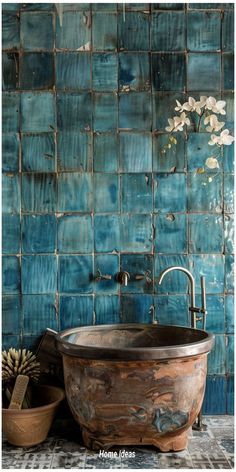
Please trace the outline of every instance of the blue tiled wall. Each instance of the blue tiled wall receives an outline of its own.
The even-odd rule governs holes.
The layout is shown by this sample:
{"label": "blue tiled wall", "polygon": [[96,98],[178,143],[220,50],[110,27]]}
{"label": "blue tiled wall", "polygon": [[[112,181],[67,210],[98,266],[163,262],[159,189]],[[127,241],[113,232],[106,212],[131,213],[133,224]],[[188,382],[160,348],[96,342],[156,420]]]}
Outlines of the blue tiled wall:
{"label": "blue tiled wall", "polygon": [[[233,413],[233,369],[232,360],[234,323],[233,314],[233,146],[226,147],[218,173],[209,184],[205,174],[196,174],[196,168],[201,167],[211,151],[204,132],[178,137],[177,147],[164,156],[161,151],[166,139],[165,130],[167,118],[173,115],[176,98],[183,102],[187,96],[211,95],[227,100],[227,125],[232,132],[233,124],[233,4],[181,4],[169,3],[137,4],[120,4],[65,4],[61,18],[52,3],[18,4],[4,3],[3,8],[3,314],[3,347],[22,345],[34,348],[46,327],[59,330],[78,325],[129,322],[151,322],[153,315],[161,323],[188,324],[188,287],[184,274],[172,274],[159,288],[157,281],[160,271],[170,265],[181,265],[190,269],[196,278],[198,299],[200,304],[200,275],[206,276],[208,314],[207,329],[216,334],[216,347],[209,357],[208,377],[204,409],[205,413]],[[121,287],[115,280],[115,275],[120,269],[130,271],[131,279],[127,287]],[[96,271],[112,275],[112,280],[94,282]],[[146,280],[134,281],[134,275],[144,273],[148,276]]]}

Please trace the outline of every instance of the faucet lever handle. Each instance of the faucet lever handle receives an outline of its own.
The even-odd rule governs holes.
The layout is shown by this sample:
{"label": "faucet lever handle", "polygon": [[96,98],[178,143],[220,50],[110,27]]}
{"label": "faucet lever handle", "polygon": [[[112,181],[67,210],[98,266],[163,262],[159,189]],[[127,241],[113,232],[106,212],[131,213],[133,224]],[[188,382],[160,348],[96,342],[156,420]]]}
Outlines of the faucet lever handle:
{"label": "faucet lever handle", "polygon": [[98,282],[100,282],[102,280],[110,280],[112,279],[112,275],[108,274],[104,274],[104,276],[98,268],[97,273],[95,277],[95,281]]}

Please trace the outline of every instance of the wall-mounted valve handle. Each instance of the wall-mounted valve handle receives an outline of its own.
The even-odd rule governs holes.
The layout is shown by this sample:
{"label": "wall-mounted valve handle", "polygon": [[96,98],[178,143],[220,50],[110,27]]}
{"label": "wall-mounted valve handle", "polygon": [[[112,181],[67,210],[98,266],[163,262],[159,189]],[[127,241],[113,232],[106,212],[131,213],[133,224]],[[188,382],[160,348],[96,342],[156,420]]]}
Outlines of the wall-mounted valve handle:
{"label": "wall-mounted valve handle", "polygon": [[103,280],[110,280],[112,279],[112,275],[108,274],[104,274],[104,276],[98,268],[95,278],[95,281],[98,282],[102,281]]}
{"label": "wall-mounted valve handle", "polygon": [[145,279],[148,284],[149,284],[153,281],[152,280],[150,276],[150,272],[148,270],[146,273],[142,274],[137,274],[134,276],[134,280],[139,281],[141,281]]}

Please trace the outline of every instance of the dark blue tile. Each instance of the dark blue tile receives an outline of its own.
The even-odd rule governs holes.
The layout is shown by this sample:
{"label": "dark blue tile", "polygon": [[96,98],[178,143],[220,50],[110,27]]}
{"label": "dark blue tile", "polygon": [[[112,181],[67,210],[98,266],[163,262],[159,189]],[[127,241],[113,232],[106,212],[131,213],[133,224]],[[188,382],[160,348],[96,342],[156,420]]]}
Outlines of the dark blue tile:
{"label": "dark blue tile", "polygon": [[225,258],[225,288],[226,292],[233,292],[234,290],[234,255],[226,255]]}
{"label": "dark blue tile", "polygon": [[22,166],[22,170],[27,172],[28,171],[51,172],[55,171],[55,146],[54,137],[53,133],[43,133],[39,134],[28,135],[24,134],[21,137],[21,146]]}
{"label": "dark blue tile", "polygon": [[53,14],[47,13],[22,12],[20,17],[21,25],[21,46],[25,51],[29,50],[31,51],[36,50],[49,49],[53,49],[54,43]]}
{"label": "dark blue tile", "polygon": [[150,7],[148,3],[127,3],[123,4],[121,3],[117,3],[118,11],[122,11],[123,12],[125,7],[125,12],[128,11],[144,11],[149,12]]}
{"label": "dark blue tile", "polygon": [[22,177],[22,207],[23,211],[32,212],[52,212],[56,210],[57,188],[56,174],[46,174],[38,173],[36,174],[24,174]]}
{"label": "dark blue tile", "polygon": [[[153,293],[153,255],[133,254],[121,254],[121,271],[127,271],[130,275],[130,279],[127,287],[121,285],[121,291],[124,293]],[[143,279],[136,279],[136,276],[141,276],[139,275],[143,276]]]}
{"label": "dark blue tile", "polygon": [[223,151],[223,161],[224,171],[233,173],[234,171],[234,142],[232,145],[228,146],[224,146]]}
{"label": "dark blue tile", "polygon": [[118,291],[119,285],[116,279],[116,275],[119,271],[119,260],[117,255],[105,254],[100,255],[96,255],[94,262],[94,275],[95,277],[99,275],[100,272],[103,275],[107,275],[111,276],[111,280],[99,280],[95,281],[94,287],[94,291],[98,293],[115,293]]}
{"label": "dark blue tile", "polygon": [[[206,318],[206,331],[216,334],[220,333],[223,334],[225,330],[225,326],[224,303],[224,297],[220,296],[212,295],[207,295],[206,300],[207,313]],[[199,307],[201,306],[201,295],[197,295],[196,300],[196,306]],[[202,329],[202,322],[198,320],[197,324],[197,328]]]}
{"label": "dark blue tile", "polygon": [[229,373],[234,373],[234,335],[228,335],[226,338],[226,372]]}
{"label": "dark blue tile", "polygon": [[207,376],[205,396],[203,404],[203,414],[213,415],[226,414],[226,377],[219,375],[215,376],[209,375],[211,376]]}
{"label": "dark blue tile", "polygon": [[55,83],[54,74],[54,61],[53,54],[48,52],[38,53],[24,53],[21,58],[20,77],[20,86],[22,90],[45,90],[52,89]]}
{"label": "dark blue tile", "polygon": [[232,11],[224,11],[224,14],[222,24],[222,47],[223,51],[234,51],[234,12]]}
{"label": "dark blue tile", "polygon": [[155,251],[162,253],[185,253],[187,250],[187,240],[186,215],[182,214],[167,214],[163,215],[159,215],[155,216],[154,227],[155,225]]}
{"label": "dark blue tile", "polygon": [[[210,168],[205,165],[206,161],[209,157],[214,156],[219,156],[219,149],[215,146],[209,146],[208,143],[210,139],[210,133],[190,133],[188,137],[186,148],[187,150],[187,155],[188,171],[192,172],[205,167],[206,171],[215,173],[216,169],[211,170]],[[218,161],[221,168],[221,158]]]}
{"label": "dark blue tile", "polygon": [[151,130],[151,97],[149,93],[143,92],[135,92],[133,93],[126,93],[120,94],[119,101],[119,128],[123,129],[146,130]]}
{"label": "dark blue tile", "polygon": [[91,174],[87,173],[60,173],[58,179],[58,210],[63,212],[64,211],[74,211],[87,212],[91,211],[92,207],[92,201],[93,197],[92,190],[92,178]]}
{"label": "dark blue tile", "polygon": [[227,414],[233,415],[234,413],[234,377],[233,375],[229,375],[227,378]]}
{"label": "dark blue tile", "polygon": [[14,335],[12,334],[18,335],[20,331],[21,325],[21,308],[20,297],[17,295],[11,295],[7,296],[2,296],[2,331],[3,335]]}
{"label": "dark blue tile", "polygon": [[19,293],[20,289],[20,265],[19,258],[15,256],[3,256],[2,259],[2,293],[5,294],[15,294]]}
{"label": "dark blue tile", "polygon": [[123,13],[119,13],[118,23],[118,27],[119,49],[121,50],[148,51],[150,48],[149,34],[150,22],[149,15],[145,13],[141,12],[127,12],[124,17]]}
{"label": "dark blue tile", "polygon": [[92,137],[90,133],[81,133],[74,131],[67,131],[63,132],[59,132],[57,135],[57,152],[58,166],[60,170],[65,171],[78,171],[91,172],[92,168]]}
{"label": "dark blue tile", "polygon": [[152,83],[154,90],[161,91],[181,91],[184,89],[185,81],[185,55],[181,53],[174,54],[168,53],[161,53],[157,54],[152,54]]}
{"label": "dark blue tile", "polygon": [[59,288],[60,292],[69,293],[92,293],[93,289],[93,263],[92,256],[86,256],[59,256]]}
{"label": "dark blue tile", "polygon": [[90,70],[91,66],[90,53],[86,52],[60,52],[56,54],[56,85],[57,89],[61,89],[66,90],[70,89],[85,90],[89,90],[91,87],[91,72]]}
{"label": "dark blue tile", "polygon": [[[186,97],[183,93],[177,92],[157,92],[152,94],[153,104],[152,102],[153,116],[153,120],[152,129],[160,131],[165,131],[166,126],[168,126],[168,119],[170,116],[174,116],[175,112],[176,100],[180,101],[180,103],[186,102]],[[180,135],[178,132],[178,140]],[[164,140],[167,139],[165,135]],[[166,140],[165,143],[166,145]]]}
{"label": "dark blue tile", "polygon": [[154,176],[154,205],[155,211],[159,213],[167,213],[182,212],[186,210],[186,174],[174,174],[158,174]]}
{"label": "dark blue tile", "polygon": [[150,90],[151,85],[150,80],[150,55],[147,53],[119,53],[119,91],[128,91],[133,90],[142,91],[146,91]]}
{"label": "dark blue tile", "polygon": [[62,330],[80,326],[89,325],[93,324],[93,296],[60,296],[60,329]]}
{"label": "dark blue tile", "polygon": [[54,4],[52,3],[26,3],[21,5],[20,4],[20,9],[24,11],[54,11]]}
{"label": "dark blue tile", "polygon": [[226,295],[225,298],[225,317],[226,329],[226,333],[233,334],[234,332],[234,296],[232,295]]}
{"label": "dark blue tile", "polygon": [[91,6],[93,11],[104,11],[102,10],[108,11],[112,11],[116,12],[117,10],[117,4],[113,3],[102,3],[98,2],[100,3],[93,3]]}
{"label": "dark blue tile", "polygon": [[95,233],[94,239],[95,241],[95,252],[118,252],[120,249],[120,217],[117,215],[95,215],[94,221]]}
{"label": "dark blue tile", "polygon": [[94,175],[94,208],[95,212],[99,212],[103,213],[108,212],[115,212],[119,211],[119,183],[117,174],[102,174],[98,173]]}
{"label": "dark blue tile", "polygon": [[165,12],[153,13],[152,17],[151,32],[151,49],[154,51],[182,51],[186,49],[185,30],[185,12],[173,12]]}
{"label": "dark blue tile", "polygon": [[19,94],[12,92],[5,92],[3,93],[2,94],[2,131],[5,132],[17,132],[19,129],[19,120],[20,98],[20,94]]}
{"label": "dark blue tile", "polygon": [[58,218],[58,251],[61,253],[84,253],[84,254],[93,252],[93,233],[92,220],[91,215],[65,215]]}
{"label": "dark blue tile", "polygon": [[93,158],[94,156],[93,168],[95,172],[116,172],[118,168],[118,135],[115,133],[110,134],[100,133],[95,133],[93,143]]}
{"label": "dark blue tile", "polygon": [[210,294],[218,293],[219,294],[224,292],[224,255],[211,255],[190,255],[189,260],[189,267],[195,279],[196,283],[196,293],[201,293],[200,282],[200,276],[205,276],[206,280],[206,292]]}
{"label": "dark blue tile", "polygon": [[136,174],[125,174],[121,175],[121,198],[122,210],[123,212],[140,213],[147,213],[151,212],[153,208],[152,197],[152,174]]}
{"label": "dark blue tile", "polygon": [[114,93],[94,93],[93,123],[94,131],[112,131],[117,129],[118,107],[117,95]]}
{"label": "dark blue tile", "polygon": [[[225,123],[225,127],[226,127],[233,132],[234,128],[234,92],[230,91],[225,91],[222,95],[222,99],[226,101],[226,106],[225,111],[226,109],[226,115],[224,118]],[[230,148],[233,147],[231,144]],[[228,147],[230,146],[225,146]]]}
{"label": "dark blue tile", "polygon": [[19,252],[20,248],[20,217],[19,215],[11,214],[3,214],[2,217],[2,250],[3,254],[16,254]]}
{"label": "dark blue tile", "polygon": [[22,4],[16,3],[2,3],[2,9],[3,13],[5,11],[11,11],[18,12],[21,5]]}
{"label": "dark blue tile", "polygon": [[95,305],[94,309],[95,313],[95,321],[97,325],[104,324],[118,324],[120,321],[120,300],[118,296],[114,295],[100,295],[95,297]]}
{"label": "dark blue tile", "polygon": [[6,213],[20,213],[20,192],[19,175],[15,174],[4,174],[3,172],[2,177],[2,211]]}
{"label": "dark blue tile", "polygon": [[61,131],[89,131],[91,128],[91,118],[92,120],[91,111],[91,93],[57,93],[57,115],[58,129]]}
{"label": "dark blue tile", "polygon": [[189,253],[222,253],[224,248],[223,243],[223,219],[221,215],[203,214],[189,214]]}
{"label": "dark blue tile", "polygon": [[216,335],[215,338],[215,344],[211,352],[209,353],[208,358],[208,373],[211,374],[222,374],[226,373],[226,342],[225,335]]}
{"label": "dark blue tile", "polygon": [[58,319],[56,311],[56,300],[54,295],[23,295],[22,300],[23,326],[24,335],[36,335],[43,334],[46,329],[49,328],[58,331]]}
{"label": "dark blue tile", "polygon": [[154,297],[155,309],[155,318],[157,322],[163,325],[189,326],[190,322],[190,317],[188,309],[189,304],[187,295],[160,295]]}
{"label": "dark blue tile", "polygon": [[153,10],[172,10],[183,10],[185,6],[185,4],[183,3],[168,3],[164,2],[166,3],[153,3],[152,6]]}
{"label": "dark blue tile", "polygon": [[231,9],[233,5],[232,3],[212,3],[214,2],[209,3],[203,2],[205,3],[189,3],[188,6],[189,9],[209,9],[207,10],[216,9],[221,9],[219,10],[226,9]]}
{"label": "dark blue tile", "polygon": [[56,292],[57,284],[57,263],[56,256],[50,255],[35,255],[33,256],[22,256],[22,294],[47,294]]}
{"label": "dark blue tile", "polygon": [[7,350],[14,347],[16,349],[20,349],[21,347],[21,343],[20,336],[14,335],[4,335],[2,341],[2,350]]}
{"label": "dark blue tile", "polygon": [[187,48],[191,51],[216,51],[221,49],[221,12],[208,12],[190,11],[187,16]]}
{"label": "dark blue tile", "polygon": [[188,191],[187,195],[188,205],[188,210],[193,211],[207,211],[221,213],[223,201],[222,200],[222,174],[216,174],[211,182],[208,181],[210,174],[203,174],[193,173],[188,175]]}
{"label": "dark blue tile", "polygon": [[40,336],[32,336],[26,335],[25,337],[23,333],[23,337],[21,343],[22,348],[30,350],[32,352],[36,352],[37,350],[42,337]]}
{"label": "dark blue tile", "polygon": [[[211,91],[215,91],[220,89],[220,75],[221,61],[220,54],[208,53],[190,53],[188,57],[187,75],[188,79],[187,86],[189,90],[193,91],[198,90]],[[211,80],[208,78],[211,77]]]}
{"label": "dark blue tile", "polygon": [[15,90],[18,88],[18,84],[19,76],[18,78],[19,64],[19,57],[18,53],[9,53],[11,52],[4,53],[3,51],[2,58],[2,88],[4,91],[11,90]]}
{"label": "dark blue tile", "polygon": [[92,82],[92,86],[93,90],[98,91],[105,91],[103,92],[116,91],[118,88],[118,71],[117,54],[107,53],[94,53],[92,57],[92,75],[93,77]]}
{"label": "dark blue tile", "polygon": [[91,47],[91,19],[89,11],[67,11],[62,13],[62,21],[60,25],[60,20],[57,15],[56,26],[56,48],[63,49],[85,50],[89,50]]}
{"label": "dark blue tile", "polygon": [[153,297],[150,295],[146,295],[142,294],[142,295],[136,294],[138,295],[122,295],[121,300],[121,309],[120,318],[122,323],[153,323],[153,310],[154,312]]}
{"label": "dark blue tile", "polygon": [[224,89],[227,90],[233,90],[234,88],[234,58],[233,54],[224,54],[223,57],[223,63],[224,83]]}
{"label": "dark blue tile", "polygon": [[123,172],[152,172],[152,138],[151,133],[140,133],[124,132],[120,132],[120,170]]}
{"label": "dark blue tile", "polygon": [[172,294],[181,293],[187,293],[188,287],[188,280],[185,274],[179,271],[174,271],[166,275],[161,285],[158,284],[158,279],[162,271],[167,268],[173,266],[179,266],[184,267],[188,269],[188,257],[184,255],[163,255],[155,254],[155,264],[154,268],[155,278],[155,292],[167,294],[168,293]]}
{"label": "dark blue tile", "polygon": [[53,215],[22,215],[22,252],[27,254],[28,253],[54,253],[56,249],[56,230],[57,232],[56,223],[56,217]]}
{"label": "dark blue tile", "polygon": [[152,219],[150,214],[122,214],[121,217],[121,223],[120,227],[121,235],[121,251],[124,252],[147,253],[152,251],[153,239],[153,234]]}
{"label": "dark blue tile", "polygon": [[20,25],[19,18],[16,14],[15,12],[3,12],[2,17],[2,45],[3,49],[17,49],[19,48],[20,36],[19,32],[20,30]]}
{"label": "dark blue tile", "polygon": [[117,15],[114,13],[106,13],[106,15],[102,12],[93,12],[92,21],[92,27],[93,49],[95,51],[112,51],[117,49]]}
{"label": "dark blue tile", "polygon": [[166,149],[165,146],[168,145],[169,135],[166,134],[154,135],[153,140],[153,170],[160,172],[182,172],[186,169],[185,154],[185,140],[181,133],[178,133],[175,137],[177,141],[170,149]]}
{"label": "dark blue tile", "polygon": [[3,133],[2,136],[2,170],[5,172],[18,172],[19,168],[19,138],[18,134],[14,133]]}
{"label": "dark blue tile", "polygon": [[[22,115],[21,130],[27,132],[35,132],[37,133],[47,131],[53,131],[56,125],[55,110],[55,98],[53,93],[49,92],[42,92],[36,93],[26,92],[21,94],[21,111]],[[40,109],[40,113],[38,112]]]}
{"label": "dark blue tile", "polygon": [[228,213],[233,213],[234,211],[234,175],[232,174],[225,174],[224,177],[224,211]]}

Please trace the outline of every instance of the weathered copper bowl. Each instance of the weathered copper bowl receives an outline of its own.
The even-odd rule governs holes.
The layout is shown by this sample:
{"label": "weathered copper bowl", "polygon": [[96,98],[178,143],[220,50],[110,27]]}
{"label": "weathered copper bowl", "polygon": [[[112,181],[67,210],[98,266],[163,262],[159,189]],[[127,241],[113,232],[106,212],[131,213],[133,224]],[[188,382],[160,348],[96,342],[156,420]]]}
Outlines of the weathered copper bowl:
{"label": "weathered copper bowl", "polygon": [[63,357],[64,376],[67,399],[74,417],[81,426],[85,445],[91,449],[109,448],[115,445],[154,445],[163,451],[184,449],[187,445],[189,431],[201,408],[204,395],[207,367],[207,355],[213,346],[214,336],[204,331],[176,326],[147,325],[139,324],[119,324],[76,328],[64,331],[56,336],[57,346]]}

